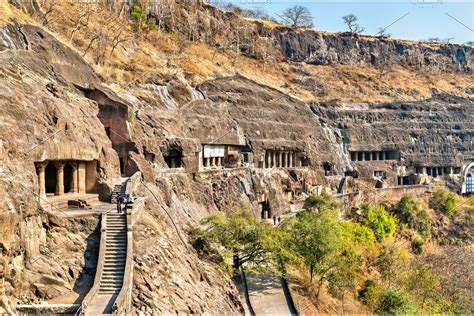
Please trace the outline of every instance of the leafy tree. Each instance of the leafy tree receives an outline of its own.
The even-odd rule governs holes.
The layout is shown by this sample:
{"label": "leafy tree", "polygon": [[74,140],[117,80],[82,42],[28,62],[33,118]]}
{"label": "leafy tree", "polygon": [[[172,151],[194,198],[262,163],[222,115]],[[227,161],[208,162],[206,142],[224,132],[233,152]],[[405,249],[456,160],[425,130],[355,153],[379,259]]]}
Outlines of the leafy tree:
{"label": "leafy tree", "polygon": [[290,260],[291,253],[288,249],[286,239],[289,234],[280,229],[275,229],[270,225],[256,220],[249,210],[242,208],[238,208],[226,214],[222,212],[216,213],[205,218],[201,222],[206,228],[197,232],[194,237],[194,239],[200,238],[208,240],[212,243],[216,243],[223,247],[221,254],[228,262],[235,255],[239,256],[238,267],[245,264],[249,269],[264,270],[269,270],[273,267],[281,267],[282,263]]}
{"label": "leafy tree", "polygon": [[346,221],[341,221],[340,223],[342,240],[346,246],[354,250],[357,254],[362,255],[366,258],[376,257],[379,251],[376,238],[373,231],[369,228],[358,223]]}
{"label": "leafy tree", "polygon": [[359,272],[362,261],[362,257],[350,248],[346,248],[335,258],[335,262],[333,263],[333,267],[329,272],[327,277],[329,292],[332,296],[341,299],[343,313],[344,315],[344,299],[347,292],[354,289],[358,272]]}
{"label": "leafy tree", "polygon": [[421,202],[410,195],[404,195],[399,202],[395,208],[395,214],[399,219],[402,223],[406,223],[409,227],[418,231],[421,235],[425,237],[429,236],[431,228],[431,222],[427,213],[425,209],[424,210]]}
{"label": "leafy tree", "polygon": [[445,214],[450,217],[454,215],[456,211],[456,199],[454,194],[445,188],[441,187],[438,187],[433,194],[430,200],[430,207]]}
{"label": "leafy tree", "polygon": [[342,17],[343,22],[345,23],[348,28],[350,33],[355,34],[359,34],[365,31],[363,30],[366,30],[357,23],[358,19],[354,14],[349,14]]}
{"label": "leafy tree", "polygon": [[409,258],[408,254],[404,251],[398,248],[394,244],[389,245],[382,250],[374,265],[378,268],[382,279],[389,287],[397,283],[398,283],[400,275],[404,273],[407,266],[409,262]]}
{"label": "leafy tree", "polygon": [[305,202],[304,208],[306,209],[313,210],[318,210],[320,211],[330,209],[335,210],[339,209],[339,205],[334,199],[332,195],[326,192],[324,192],[320,195],[312,195],[307,198]]}
{"label": "leafy tree", "polygon": [[395,217],[388,213],[385,209],[383,205],[372,206],[364,203],[361,207],[363,212],[365,216],[364,224],[372,230],[379,241],[392,236],[395,231],[397,226],[397,222]]}
{"label": "leafy tree", "polygon": [[416,313],[416,308],[411,300],[407,294],[400,290],[392,289],[387,289],[381,293],[380,300],[376,309],[374,313],[381,314],[399,314]]}
{"label": "leafy tree", "polygon": [[310,28],[313,27],[313,18],[309,9],[306,7],[299,5],[295,5],[288,8],[283,11],[283,12],[280,16],[283,20],[285,22],[289,24],[293,27],[306,27]]}
{"label": "leafy tree", "polygon": [[295,253],[299,255],[309,270],[311,283],[315,273],[321,273],[323,278],[325,273],[331,266],[330,262],[331,257],[340,250],[341,246],[337,211],[329,209],[317,213],[308,211],[301,212],[294,222],[291,228],[291,237]]}

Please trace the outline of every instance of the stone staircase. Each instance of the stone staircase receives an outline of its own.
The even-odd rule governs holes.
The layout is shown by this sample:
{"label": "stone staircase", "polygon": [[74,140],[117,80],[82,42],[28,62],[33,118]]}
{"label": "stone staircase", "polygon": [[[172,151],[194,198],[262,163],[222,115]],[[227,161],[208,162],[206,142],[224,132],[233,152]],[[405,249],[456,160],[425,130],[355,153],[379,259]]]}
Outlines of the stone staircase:
{"label": "stone staircase", "polygon": [[116,200],[118,195],[119,194],[124,197],[125,197],[126,190],[126,186],[129,179],[130,178],[122,178],[122,182],[118,184],[114,185],[111,195],[111,203],[116,204]]}
{"label": "stone staircase", "polygon": [[[127,214],[119,214],[114,211],[102,214],[106,218],[101,221],[106,226],[102,229],[101,246],[103,255],[99,255],[100,272],[96,272],[96,280],[93,287],[84,300],[81,309],[80,314],[85,315],[95,315],[112,314],[112,310],[115,302],[121,291],[123,286],[127,255]],[[87,302],[84,306],[85,300]]]}
{"label": "stone staircase", "polygon": [[126,215],[114,213],[107,213],[107,218],[105,257],[102,275],[100,281],[99,294],[118,294],[122,288],[126,257],[127,249],[127,220]]}

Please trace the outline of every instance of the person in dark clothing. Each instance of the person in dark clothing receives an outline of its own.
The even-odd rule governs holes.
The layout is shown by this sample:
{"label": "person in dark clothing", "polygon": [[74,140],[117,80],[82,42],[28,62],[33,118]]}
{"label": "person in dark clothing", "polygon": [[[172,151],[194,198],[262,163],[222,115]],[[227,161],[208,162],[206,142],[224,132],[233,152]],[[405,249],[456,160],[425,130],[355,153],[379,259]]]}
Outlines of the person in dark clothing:
{"label": "person in dark clothing", "polygon": [[121,207],[123,202],[123,198],[121,194],[118,194],[116,199],[117,205],[117,212],[120,214],[122,212]]}

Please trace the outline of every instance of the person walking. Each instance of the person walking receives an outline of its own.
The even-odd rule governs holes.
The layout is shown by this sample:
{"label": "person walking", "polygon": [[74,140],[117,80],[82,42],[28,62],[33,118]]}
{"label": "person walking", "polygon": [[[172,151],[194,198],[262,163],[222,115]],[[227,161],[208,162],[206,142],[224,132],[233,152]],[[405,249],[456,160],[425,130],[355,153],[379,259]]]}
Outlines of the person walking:
{"label": "person walking", "polygon": [[117,196],[117,212],[120,214],[122,214],[122,210],[123,198],[122,194],[119,193]]}
{"label": "person walking", "polygon": [[120,215],[122,213],[122,209],[121,208],[123,201],[123,196],[119,193],[116,198],[117,207],[117,211]]}

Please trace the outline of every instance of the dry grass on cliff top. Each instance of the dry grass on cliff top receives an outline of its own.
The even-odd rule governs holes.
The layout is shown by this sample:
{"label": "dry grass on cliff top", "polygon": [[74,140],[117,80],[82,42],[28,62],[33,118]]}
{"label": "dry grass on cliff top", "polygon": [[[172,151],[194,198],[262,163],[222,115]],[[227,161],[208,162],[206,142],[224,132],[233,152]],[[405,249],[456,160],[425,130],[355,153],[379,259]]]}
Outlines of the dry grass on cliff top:
{"label": "dry grass on cliff top", "polygon": [[[95,59],[97,47],[95,43],[84,57],[109,84],[119,87],[126,87],[156,74],[171,74],[185,77],[193,84],[198,84],[207,79],[239,73],[244,76],[277,89],[305,101],[315,100],[320,101],[336,100],[343,103],[358,102],[372,103],[399,100],[417,100],[431,97],[434,89],[440,92],[451,93],[467,97],[463,90],[472,87],[473,75],[445,73],[441,74],[422,72],[395,66],[390,69],[376,69],[372,67],[365,67],[338,65],[330,66],[318,66],[301,63],[288,63],[277,59],[262,61],[242,56],[238,56],[232,52],[215,51],[203,43],[188,42],[181,34],[158,31],[136,38],[127,22],[103,10],[95,13],[87,24],[80,27],[70,42],[70,35],[82,10],[76,2],[60,2],[54,7],[53,22],[48,26],[49,31],[55,33],[57,37],[83,55],[94,34],[104,28],[104,21],[112,19],[125,25],[125,34],[131,39],[120,44],[111,56],[107,50],[106,59],[96,64]],[[5,13],[1,18],[2,23],[6,23],[11,16],[24,23],[34,23],[33,19],[20,12],[12,6],[1,3]]]}

